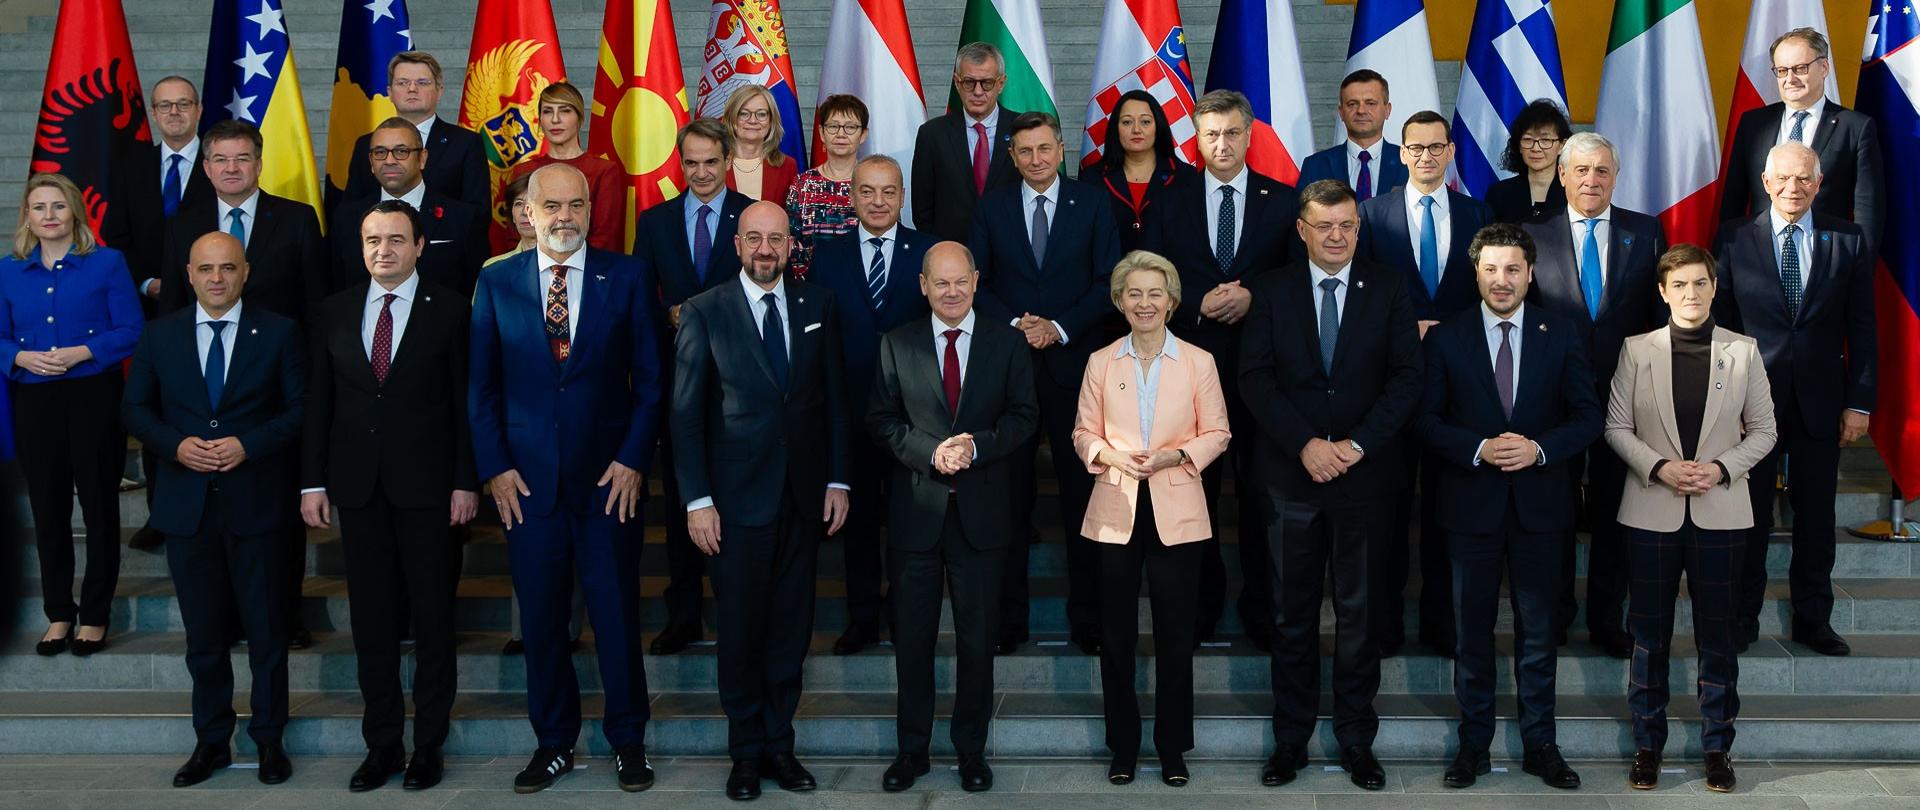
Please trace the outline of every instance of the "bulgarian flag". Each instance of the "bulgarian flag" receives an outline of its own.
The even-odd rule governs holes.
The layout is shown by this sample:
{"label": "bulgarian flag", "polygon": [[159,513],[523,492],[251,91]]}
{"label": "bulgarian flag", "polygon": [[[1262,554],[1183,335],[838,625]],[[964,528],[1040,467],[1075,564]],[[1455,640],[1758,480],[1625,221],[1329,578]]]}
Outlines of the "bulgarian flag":
{"label": "bulgarian flag", "polygon": [[1614,201],[1619,207],[1658,214],[1672,243],[1709,244],[1716,230],[1720,131],[1717,127],[1695,6],[1692,0],[1620,0],[1615,7],[1599,92],[1595,129],[1614,143],[1622,157]]}
{"label": "bulgarian flag", "polygon": [[[1038,0],[968,0],[960,34],[960,45],[978,41],[997,46],[1006,61],[1006,85],[999,100],[1001,107],[1017,112],[1042,111],[1059,116],[1052,89],[1053,77],[1042,26]],[[961,110],[961,102],[956,91],[950,91],[948,110]]]}
{"label": "bulgarian flag", "polygon": [[491,171],[494,226],[490,235],[494,251],[504,251],[517,243],[519,238],[502,192],[513,166],[545,147],[538,126],[538,94],[550,84],[567,78],[549,0],[480,0],[474,25],[458,123],[481,134]]}
{"label": "bulgarian flag", "polygon": [[[1722,178],[1725,173],[1737,124],[1746,112],[1778,102],[1780,98],[1777,83],[1771,72],[1773,65],[1769,49],[1775,38],[1789,30],[1808,26],[1827,35],[1826,17],[1821,0],[1755,0],[1751,9],[1739,70],[1736,77],[1723,145],[1726,152],[1722,162]],[[1837,82],[1833,71],[1829,70],[1825,92],[1829,100],[1838,101]]]}

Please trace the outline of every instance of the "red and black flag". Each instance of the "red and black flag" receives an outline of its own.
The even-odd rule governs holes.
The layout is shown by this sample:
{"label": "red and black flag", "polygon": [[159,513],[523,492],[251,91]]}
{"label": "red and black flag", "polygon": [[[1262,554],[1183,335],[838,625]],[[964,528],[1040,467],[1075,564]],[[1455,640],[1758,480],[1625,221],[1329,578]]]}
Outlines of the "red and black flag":
{"label": "red and black flag", "polygon": [[43,95],[30,172],[57,172],[71,179],[83,191],[88,222],[97,235],[112,206],[127,203],[115,197],[115,186],[108,182],[117,156],[125,154],[137,144],[152,143],[142,91],[121,0],[65,0],[61,4]]}

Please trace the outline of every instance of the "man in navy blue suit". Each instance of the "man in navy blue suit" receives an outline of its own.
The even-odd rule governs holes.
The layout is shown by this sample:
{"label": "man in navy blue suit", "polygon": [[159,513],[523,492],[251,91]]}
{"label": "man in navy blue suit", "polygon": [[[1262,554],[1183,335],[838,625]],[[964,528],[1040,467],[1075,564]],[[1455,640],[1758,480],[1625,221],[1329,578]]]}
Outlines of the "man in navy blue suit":
{"label": "man in navy blue suit", "polygon": [[1554,722],[1556,652],[1553,621],[1563,536],[1572,530],[1574,513],[1570,475],[1581,452],[1601,435],[1604,417],[1581,334],[1559,313],[1524,305],[1537,255],[1532,238],[1514,224],[1493,224],[1481,230],[1468,249],[1482,305],[1447,318],[1425,337],[1425,394],[1414,427],[1438,463],[1439,523],[1447,535],[1458,616],[1455,691],[1461,710],[1459,755],[1443,776],[1446,786],[1463,789],[1490,770],[1488,752],[1494,733],[1494,630],[1502,578],[1508,580],[1515,617],[1515,664],[1525,771],[1555,788],[1572,789],[1581,783],[1557,749]]}
{"label": "man in navy blue suit", "polygon": [[648,697],[640,647],[639,610],[640,503],[660,421],[661,371],[656,294],[648,267],[625,256],[584,247],[592,213],[587,180],[573,167],[555,164],[532,173],[527,192],[537,247],[487,268],[482,273],[473,305],[468,403],[476,469],[506,526],[514,588],[521,601],[529,715],[539,743],[531,762],[515,779],[515,792],[536,793],[570,770],[581,725],[579,690],[570,654],[568,623],[575,577],[584,589],[594,631],[604,698],[603,731],[615,754],[614,771],[621,789],[645,790],[654,780],[645,752]]}
{"label": "man in navy blue suit", "polygon": [[[1475,233],[1494,220],[1490,208],[1484,203],[1444,187],[1446,170],[1455,155],[1447,120],[1434,111],[1420,111],[1404,122],[1401,155],[1408,168],[1408,182],[1400,191],[1375,197],[1361,206],[1360,258],[1400,270],[1422,334],[1442,320],[1476,306],[1478,298],[1467,249]],[[1412,493],[1417,478],[1420,492],[1421,640],[1440,655],[1450,655],[1455,646],[1448,556],[1442,532],[1434,521],[1436,485],[1432,472],[1418,473],[1432,462],[1419,453],[1409,453],[1402,480],[1407,496],[1396,499],[1394,550],[1407,550],[1413,515]],[[1402,596],[1408,577],[1408,553],[1389,554],[1374,595],[1383,657],[1395,654],[1404,641]],[[1404,439],[1415,446],[1413,435]]]}
{"label": "man in navy blue suit", "polygon": [[[1033,353],[1036,391],[1041,413],[1041,431],[1052,451],[1068,559],[1069,591],[1067,610],[1073,641],[1089,656],[1102,649],[1098,628],[1099,585],[1095,547],[1079,532],[1093,480],[1077,459],[1071,439],[1087,356],[1106,341],[1114,309],[1109,299],[1109,275],[1120,258],[1118,234],[1107,208],[1104,190],[1057,174],[1064,152],[1058,120],[1048,113],[1030,112],[1012,121],[1010,151],[1022,182],[988,190],[974,214],[969,241],[981,278],[975,306],[983,316],[1021,328]],[[1028,537],[1016,536],[1009,548],[1001,595],[999,653],[1006,654],[1028,639]],[[1016,486],[1015,531],[1030,525],[1035,500],[1031,465],[1015,465],[1024,482]]]}
{"label": "man in navy blue suit", "polygon": [[230,663],[231,628],[237,624],[245,633],[252,676],[250,734],[259,752],[259,780],[270,785],[286,781],[292,769],[281,740],[288,716],[286,581],[285,498],[299,486],[295,448],[302,429],[307,383],[307,349],[293,320],[240,302],[250,269],[239,239],[216,231],[193,241],[183,273],[196,303],[153,321],[132,358],[123,407],[124,423],[143,445],[166,453],[157,468],[152,526],[162,533],[186,635],[186,662],[193,681],[192,713],[197,743],[191,758],[175,773],[174,787],[190,787],[231,764],[230,739],[236,723]]}
{"label": "man in navy blue suit", "polygon": [[[816,249],[809,279],[835,293],[846,364],[847,401],[854,414],[866,414],[875,377],[880,337],[905,323],[928,318],[929,306],[917,286],[923,258],[935,239],[899,224],[903,201],[903,175],[899,162],[882,154],[860,160],[852,176],[852,200],[859,226],[851,233],[823,241]],[[881,519],[886,507],[891,454],[864,434],[852,440],[854,488],[865,494],[849,515],[847,531],[842,532],[849,618],[847,627],[832,649],[836,655],[849,655],[878,642],[878,625],[884,612]]]}
{"label": "man in navy blue suit", "polygon": [[1360,69],[1348,74],[1340,84],[1338,114],[1348,136],[1342,143],[1310,155],[1302,164],[1298,187],[1323,179],[1340,179],[1354,189],[1356,198],[1362,203],[1407,183],[1408,173],[1398,145],[1384,140],[1384,128],[1391,114],[1388,82],[1384,76],[1370,69]]}

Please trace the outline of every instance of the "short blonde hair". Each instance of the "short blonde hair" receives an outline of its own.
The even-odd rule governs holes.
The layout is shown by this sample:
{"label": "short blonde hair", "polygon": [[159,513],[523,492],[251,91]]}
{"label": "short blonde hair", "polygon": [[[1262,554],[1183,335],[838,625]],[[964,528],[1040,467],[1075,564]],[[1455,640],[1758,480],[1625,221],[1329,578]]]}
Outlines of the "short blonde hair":
{"label": "short blonde hair", "polygon": [[778,166],[783,164],[784,157],[779,148],[784,136],[780,109],[773,94],[764,86],[749,84],[734,91],[725,104],[722,117],[731,132],[736,128],[738,116],[745,104],[756,98],[763,99],[768,107],[770,124],[764,147],[763,157],[768,165]]}
{"label": "short blonde hair", "polygon": [[12,256],[17,259],[26,259],[39,245],[39,239],[35,236],[29,223],[29,199],[36,190],[43,188],[55,188],[61,192],[74,218],[73,229],[73,246],[69,253],[76,255],[85,255],[93,251],[98,244],[89,224],[87,210],[81,190],[68,177],[58,173],[36,173],[28,180],[22,194]]}
{"label": "short blonde hair", "polygon": [[1134,272],[1145,271],[1158,272],[1163,276],[1169,297],[1176,309],[1182,297],[1182,289],[1179,275],[1171,261],[1159,254],[1143,250],[1135,250],[1126,254],[1115,266],[1110,277],[1110,298],[1116,306],[1120,306],[1126,287],[1127,277]]}

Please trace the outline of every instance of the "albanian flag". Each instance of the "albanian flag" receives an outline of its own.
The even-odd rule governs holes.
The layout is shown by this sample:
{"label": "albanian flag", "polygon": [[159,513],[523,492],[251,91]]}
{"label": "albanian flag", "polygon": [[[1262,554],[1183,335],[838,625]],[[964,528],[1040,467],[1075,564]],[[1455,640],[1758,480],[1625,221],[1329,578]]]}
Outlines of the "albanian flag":
{"label": "albanian flag", "polygon": [[66,0],[61,3],[31,161],[32,173],[57,172],[71,179],[83,192],[88,224],[98,236],[110,209],[129,201],[116,199],[109,178],[116,158],[137,145],[152,143],[142,92],[121,0]]}

